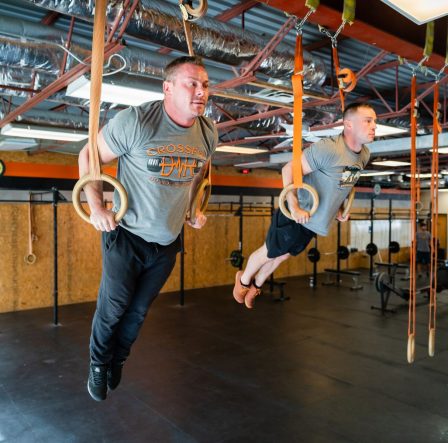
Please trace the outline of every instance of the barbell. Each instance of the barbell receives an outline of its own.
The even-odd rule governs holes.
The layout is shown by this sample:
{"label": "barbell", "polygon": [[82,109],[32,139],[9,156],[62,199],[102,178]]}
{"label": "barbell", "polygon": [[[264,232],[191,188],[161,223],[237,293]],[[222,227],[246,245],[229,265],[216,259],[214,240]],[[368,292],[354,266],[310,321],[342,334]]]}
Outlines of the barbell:
{"label": "barbell", "polygon": [[236,268],[240,268],[241,267],[243,263],[245,258],[240,250],[234,250],[230,253],[230,257],[226,258],[225,260],[230,262],[231,265]]}

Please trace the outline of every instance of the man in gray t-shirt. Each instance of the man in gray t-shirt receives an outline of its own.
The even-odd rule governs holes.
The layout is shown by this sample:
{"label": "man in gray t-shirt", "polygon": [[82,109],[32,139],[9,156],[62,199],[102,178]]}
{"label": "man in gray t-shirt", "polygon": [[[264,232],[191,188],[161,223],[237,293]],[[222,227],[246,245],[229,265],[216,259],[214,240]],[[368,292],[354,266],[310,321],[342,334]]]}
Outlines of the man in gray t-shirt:
{"label": "man in gray t-shirt", "polygon": [[[252,308],[256,297],[261,291],[261,287],[266,280],[283,261],[302,252],[315,235],[327,236],[331,222],[335,219],[346,222],[349,216],[342,217],[341,206],[358,179],[361,171],[367,165],[370,154],[365,144],[374,140],[376,125],[376,114],[372,107],[366,104],[352,104],[346,107],[343,116],[344,129],[342,134],[336,137],[325,139],[304,150],[301,164],[304,182],[312,186],[319,194],[319,207],[310,218],[311,198],[308,191],[288,192],[287,201],[293,220],[286,217],[277,209],[272,220],[265,243],[250,256],[245,270],[236,273],[233,295],[237,302],[245,304],[247,308]],[[283,186],[287,186],[293,182],[292,161],[282,168]]]}
{"label": "man in gray t-shirt", "polygon": [[416,234],[416,259],[418,275],[419,278],[422,277],[422,273],[425,272],[427,277],[429,275],[429,268],[431,257],[430,251],[431,239],[431,235],[427,228],[427,224],[422,221],[419,225],[419,229]]}
{"label": "man in gray t-shirt", "polygon": [[[92,398],[98,401],[106,399],[107,391],[115,389],[120,382],[123,365],[137,336],[149,308],[172,271],[180,248],[180,233],[196,189],[203,177],[206,166],[217,145],[217,131],[212,121],[203,115],[208,97],[208,76],[202,61],[196,57],[181,57],[170,63],[165,69],[163,86],[164,100],[148,103],[121,111],[103,128],[98,137],[99,160],[104,164],[118,158],[118,178],[128,193],[128,209],[118,227],[114,217],[116,209],[120,204],[118,196],[114,195],[115,209],[109,210],[103,206],[101,183],[90,183],[85,190],[91,212],[90,219],[94,227],[102,232],[102,276],[90,341],[90,369],[87,387]],[[84,175],[90,169],[87,145],[81,152],[79,158],[80,176]],[[197,209],[193,222],[188,222],[193,228],[202,228],[207,218]]]}

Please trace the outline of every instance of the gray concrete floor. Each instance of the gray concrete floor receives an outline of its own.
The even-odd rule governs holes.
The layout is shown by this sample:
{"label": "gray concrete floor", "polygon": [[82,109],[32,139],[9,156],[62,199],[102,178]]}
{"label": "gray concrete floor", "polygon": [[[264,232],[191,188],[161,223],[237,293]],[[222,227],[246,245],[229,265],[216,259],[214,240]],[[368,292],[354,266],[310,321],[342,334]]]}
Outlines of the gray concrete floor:
{"label": "gray concrete floor", "polygon": [[268,294],[261,295],[252,312],[234,302],[229,286],[186,292],[186,305],[180,308],[177,294],[162,294],[151,309],[141,334],[125,367],[121,386],[102,403],[92,401],[85,388],[88,366],[88,340],[94,304],[66,306],[60,309],[60,326],[53,327],[51,308],[0,315],[0,442],[362,442],[448,442],[448,295],[439,294],[438,321],[435,358],[427,357],[427,305],[418,307],[416,362],[411,365],[406,362],[407,310],[405,302],[397,297],[391,297],[391,304],[398,308],[397,313],[384,316],[369,307],[379,303],[379,296],[365,274],[363,290],[354,292],[345,287],[318,286],[313,291],[305,278],[287,280],[284,293],[292,298],[279,304]]}

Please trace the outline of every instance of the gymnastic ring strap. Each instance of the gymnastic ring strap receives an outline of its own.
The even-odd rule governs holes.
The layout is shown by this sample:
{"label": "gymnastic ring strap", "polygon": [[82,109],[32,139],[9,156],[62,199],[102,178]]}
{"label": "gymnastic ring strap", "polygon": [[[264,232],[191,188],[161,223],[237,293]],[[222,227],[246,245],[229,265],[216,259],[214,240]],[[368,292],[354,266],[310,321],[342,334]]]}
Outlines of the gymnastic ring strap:
{"label": "gymnastic ring strap", "polygon": [[[288,193],[292,191],[297,189],[294,184],[290,184],[283,189],[279,197],[279,207],[282,213],[289,219],[294,220],[289,210],[286,206],[286,198]],[[316,211],[319,205],[319,197],[315,189],[309,185],[303,182],[302,188],[310,193],[312,198],[313,202],[311,209],[309,213],[311,217]]]}
{"label": "gymnastic ring strap", "polygon": [[207,0],[199,0],[199,5],[195,8],[192,7],[192,0],[179,0],[179,6],[181,10],[184,21],[193,21],[197,20],[205,15],[208,6],[207,4]]}
{"label": "gymnastic ring strap", "polygon": [[88,144],[89,154],[89,173],[80,178],[76,184],[73,191],[73,204],[76,211],[82,219],[89,223],[91,222],[89,216],[84,210],[80,201],[81,190],[84,185],[92,181],[105,181],[111,184],[119,193],[121,202],[120,209],[115,216],[115,220],[119,221],[124,215],[128,206],[127,194],[123,186],[114,178],[102,173],[97,141],[99,129],[99,121],[104,54],[104,35],[106,24],[106,12],[107,0],[97,0],[95,4],[95,11],[92,44],[92,54],[91,77],[89,127],[89,140]]}
{"label": "gymnastic ring strap", "polygon": [[[92,175],[86,174],[77,182],[73,190],[72,199],[74,207],[79,216],[86,222],[91,223],[90,216],[84,209],[81,203],[81,192],[86,183],[97,181]],[[112,185],[117,190],[120,197],[120,209],[115,215],[115,221],[118,223],[122,219],[126,212],[128,207],[128,199],[126,190],[120,182],[115,178],[106,174],[102,173],[100,179]]]}
{"label": "gymnastic ring strap", "polygon": [[30,198],[28,208],[28,222],[29,226],[28,239],[28,253],[24,258],[25,263],[29,264],[33,264],[35,263],[37,258],[35,254],[33,252],[33,244],[32,246],[33,238],[33,234],[32,213],[32,207],[31,192],[30,194]]}
{"label": "gymnastic ring strap", "polygon": [[351,208],[356,192],[354,187],[353,186],[347,198],[345,199],[341,209],[341,215],[344,219],[350,212]]}
{"label": "gymnastic ring strap", "polygon": [[192,200],[189,211],[189,218],[190,222],[194,224],[196,220],[196,212],[198,207],[203,214],[206,210],[211,193],[211,184],[208,178],[204,178],[198,186],[195,192],[195,196]]}

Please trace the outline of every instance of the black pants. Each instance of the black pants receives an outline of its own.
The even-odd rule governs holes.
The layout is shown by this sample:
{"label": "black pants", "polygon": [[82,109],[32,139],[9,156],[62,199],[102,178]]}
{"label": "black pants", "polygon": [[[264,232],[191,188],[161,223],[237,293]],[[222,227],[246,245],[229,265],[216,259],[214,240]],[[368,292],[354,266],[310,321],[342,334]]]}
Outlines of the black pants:
{"label": "black pants", "polygon": [[155,300],[160,290],[168,278],[175,264],[177,253],[180,249],[180,236],[169,246],[164,246],[154,243],[149,243],[119,226],[114,232],[103,232],[102,239],[103,272],[98,297],[96,310],[93,320],[90,347],[91,362],[96,365],[103,365],[112,362],[120,363],[125,361],[129,354],[132,345],[137,337],[151,303]]}

